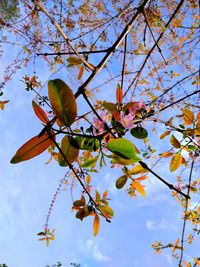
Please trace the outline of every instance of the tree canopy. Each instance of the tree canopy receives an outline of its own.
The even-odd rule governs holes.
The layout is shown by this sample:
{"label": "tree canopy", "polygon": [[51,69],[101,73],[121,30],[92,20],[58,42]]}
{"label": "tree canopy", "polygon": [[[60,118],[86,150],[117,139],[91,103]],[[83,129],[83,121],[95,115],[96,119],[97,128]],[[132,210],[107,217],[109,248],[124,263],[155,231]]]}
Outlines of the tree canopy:
{"label": "tree canopy", "polygon": [[[29,160],[45,151],[49,153],[48,165],[55,161],[63,170],[63,178],[60,182],[49,209],[44,228],[37,236],[47,244],[54,239],[54,230],[49,227],[50,216],[59,192],[64,185],[70,187],[76,198],[72,197],[72,209],[76,218],[81,221],[89,217],[93,219],[93,235],[96,236],[99,232],[101,220],[111,223],[114,212],[107,187],[101,193],[95,188],[94,173],[101,173],[106,166],[110,168],[119,168],[119,175],[115,180],[116,191],[122,189],[132,198],[145,197],[150,177],[160,180],[172,196],[177,205],[181,205],[183,222],[179,238],[165,244],[165,240],[155,242],[151,247],[158,253],[168,248],[177,260],[177,266],[182,267],[200,266],[200,255],[192,255],[193,261],[188,261],[184,256],[186,243],[193,245],[193,240],[198,237],[200,219],[199,193],[200,181],[198,174],[198,168],[200,148],[200,124],[199,99],[200,95],[199,44],[199,2],[194,0],[166,1],[161,0],[125,1],[118,0],[108,1],[79,1],[29,0],[20,2],[16,1],[2,1],[0,8],[2,15],[0,19],[1,56],[8,46],[15,46],[16,52],[9,65],[5,67],[3,80],[1,84],[0,108],[6,113],[6,105],[10,105],[9,100],[3,97],[10,81],[18,70],[23,68],[24,72],[22,79],[27,94],[35,94],[32,104],[35,115],[41,123],[41,128],[37,135],[32,135],[13,155],[10,163],[14,164]],[[49,79],[44,81],[37,69],[40,63],[48,65]],[[26,71],[30,66],[33,70],[32,76]],[[64,69],[65,75],[59,75]],[[189,227],[186,232],[186,223]]]}

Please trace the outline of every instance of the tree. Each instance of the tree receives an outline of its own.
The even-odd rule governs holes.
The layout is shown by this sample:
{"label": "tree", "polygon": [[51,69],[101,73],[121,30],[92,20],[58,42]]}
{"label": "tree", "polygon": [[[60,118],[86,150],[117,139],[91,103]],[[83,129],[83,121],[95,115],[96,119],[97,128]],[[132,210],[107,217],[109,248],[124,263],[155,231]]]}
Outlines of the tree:
{"label": "tree", "polygon": [[[60,166],[67,169],[67,173],[60,183],[51,205],[44,230],[38,234],[47,244],[54,239],[54,231],[49,229],[49,218],[58,193],[64,182],[73,183],[77,182],[81,188],[80,197],[73,201],[72,208],[76,213],[76,218],[82,220],[89,216],[93,218],[93,232],[95,237],[99,231],[101,218],[111,223],[114,212],[110,206],[109,192],[105,189],[102,193],[92,189],[92,174],[101,170],[104,166],[119,167],[121,172],[115,183],[117,190],[126,187],[126,192],[132,197],[145,196],[145,182],[151,174],[172,190],[172,195],[183,208],[183,224],[181,237],[165,245],[161,241],[151,245],[158,254],[163,249],[171,249],[180,266],[200,266],[199,255],[194,255],[193,262],[189,263],[184,257],[185,242],[192,243],[194,236],[200,233],[199,224],[199,205],[189,208],[190,199],[198,199],[200,181],[195,173],[199,155],[200,118],[198,97],[200,92],[199,86],[198,46],[199,42],[198,1],[147,1],[102,1],[78,3],[74,1],[46,1],[46,5],[37,0],[23,3],[21,14],[26,14],[15,27],[1,22],[5,34],[24,41],[16,59],[5,70],[4,80],[1,87],[2,91],[15,71],[25,65],[33,63],[35,65],[36,57],[43,57],[52,72],[57,73],[59,66],[67,71],[67,82],[58,76],[48,81],[48,94],[43,96],[39,90],[42,86],[35,67],[32,77],[24,75],[23,79],[27,92],[34,91],[36,96],[33,102],[33,110],[43,126],[40,132],[20,147],[10,162],[17,163],[33,158],[48,149],[50,156],[49,163],[53,158]],[[180,171],[180,175],[170,183],[166,177],[162,177],[157,166],[159,161],[168,163],[169,172]],[[89,110],[83,112],[77,101],[81,96]],[[109,98],[105,100],[99,92],[103,92],[105,87],[110,89]],[[156,147],[153,135],[161,144],[165,144],[165,152],[161,147]],[[186,238],[186,223],[191,224],[191,230]],[[101,74],[102,83],[97,83],[96,77]],[[2,100],[0,104],[3,109],[8,100]],[[189,176],[185,171],[189,169]]]}

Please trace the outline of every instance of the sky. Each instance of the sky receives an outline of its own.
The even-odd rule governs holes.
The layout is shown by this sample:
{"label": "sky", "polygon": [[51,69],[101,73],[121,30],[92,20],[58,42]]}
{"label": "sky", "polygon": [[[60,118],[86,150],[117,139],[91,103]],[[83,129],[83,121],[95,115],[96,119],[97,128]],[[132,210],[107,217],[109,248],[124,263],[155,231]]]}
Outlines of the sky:
{"label": "sky", "polygon": [[[21,81],[22,77],[33,72],[33,66],[25,70],[19,70],[12,80],[7,84],[4,95],[4,99],[10,99],[4,111],[0,111],[0,123],[1,127],[0,136],[1,143],[0,158],[0,264],[6,263],[10,267],[44,267],[60,261],[64,267],[68,267],[72,262],[81,264],[81,267],[138,267],[142,266],[153,267],[172,267],[177,265],[169,250],[163,250],[162,255],[156,255],[151,246],[155,241],[162,241],[166,244],[180,238],[182,227],[182,211],[175,199],[171,197],[171,191],[159,181],[150,175],[146,184],[146,198],[139,197],[131,199],[123,190],[117,190],[114,185],[116,180],[122,173],[119,169],[105,168],[98,173],[93,175],[94,182],[98,190],[102,192],[108,188],[112,207],[115,213],[111,225],[102,219],[100,231],[97,237],[93,237],[92,226],[92,218],[86,218],[81,222],[75,218],[75,214],[71,211],[72,203],[69,186],[58,195],[51,215],[49,225],[51,229],[55,228],[55,239],[47,248],[43,242],[39,242],[37,233],[42,231],[51,201],[61,179],[65,174],[65,170],[53,162],[47,165],[44,164],[49,158],[47,152],[31,160],[14,165],[10,164],[10,160],[20,146],[26,141],[39,133],[42,128],[41,124],[34,114],[31,103],[34,96],[33,92],[26,92],[24,85]],[[175,182],[176,171],[173,175],[169,173],[169,161],[158,165],[157,169],[160,175],[164,177],[169,181]],[[9,63],[11,58],[17,53],[14,48],[6,51],[0,62],[0,74],[2,79],[4,67]],[[192,249],[186,245],[186,259],[190,260],[199,253],[200,241],[195,241]],[[48,80],[49,76],[48,70],[38,60],[36,67],[43,84]],[[152,144],[158,147],[162,145],[164,150],[163,142],[157,141]],[[103,96],[106,100],[110,96],[105,88]],[[62,78],[64,74],[60,73],[53,76],[53,78]],[[157,134],[162,133],[164,128],[161,127]],[[81,188],[77,186],[76,191],[80,192]],[[44,91],[48,88],[45,84]],[[152,134],[151,141],[155,138]],[[82,104],[81,99],[78,106]]]}

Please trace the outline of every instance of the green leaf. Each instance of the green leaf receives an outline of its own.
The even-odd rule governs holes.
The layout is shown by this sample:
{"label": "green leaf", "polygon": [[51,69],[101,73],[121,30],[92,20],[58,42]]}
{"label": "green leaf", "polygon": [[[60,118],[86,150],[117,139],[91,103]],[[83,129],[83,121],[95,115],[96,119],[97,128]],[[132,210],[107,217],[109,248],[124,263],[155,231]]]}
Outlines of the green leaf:
{"label": "green leaf", "polygon": [[48,83],[48,93],[51,105],[54,112],[57,117],[64,125],[69,126],[74,122],[77,114],[77,107],[76,100],[74,96],[73,92],[65,82],[59,79],[54,79],[56,80],[50,80]]}
{"label": "green leaf", "polygon": [[106,146],[108,150],[109,150],[116,155],[123,159],[128,160],[134,160],[132,161],[137,162],[141,159],[140,158],[136,156],[134,147],[131,141],[127,139],[123,138],[117,138],[119,139],[114,139],[109,142]]}
{"label": "green leaf", "polygon": [[[65,158],[64,158],[60,151],[58,155],[58,159],[59,165],[63,167],[68,166],[68,163],[72,163],[78,158],[79,152],[78,146],[79,146],[77,142],[73,137],[69,136],[65,135],[67,136],[64,136],[61,142],[61,150],[62,150],[64,155],[65,155]],[[67,163],[65,159],[66,158],[67,159]]]}
{"label": "green leaf", "polygon": [[102,210],[105,214],[107,216],[108,214],[111,218],[112,217],[114,216],[114,212],[113,211],[110,207],[106,205],[107,206],[101,206],[99,207],[101,211]]}
{"label": "green leaf", "polygon": [[80,165],[82,168],[90,168],[88,167],[92,168],[95,167],[96,164],[98,159],[98,156],[94,157],[86,161]]}
{"label": "green leaf", "polygon": [[131,135],[136,138],[140,139],[144,139],[147,138],[148,134],[147,130],[140,126],[136,127],[132,129],[131,130]]}
{"label": "green leaf", "polygon": [[104,101],[102,104],[102,105],[104,108],[105,109],[111,112],[116,111],[117,111],[117,109],[116,104],[115,104],[111,102]]}
{"label": "green leaf", "polygon": [[100,147],[100,143],[98,139],[94,138],[89,138],[78,136],[75,138],[79,144],[79,148],[83,150],[86,150],[95,151]]}
{"label": "green leaf", "polygon": [[119,177],[116,182],[116,188],[119,189],[123,188],[126,183],[128,179],[129,178],[125,175],[124,175],[120,177]]}

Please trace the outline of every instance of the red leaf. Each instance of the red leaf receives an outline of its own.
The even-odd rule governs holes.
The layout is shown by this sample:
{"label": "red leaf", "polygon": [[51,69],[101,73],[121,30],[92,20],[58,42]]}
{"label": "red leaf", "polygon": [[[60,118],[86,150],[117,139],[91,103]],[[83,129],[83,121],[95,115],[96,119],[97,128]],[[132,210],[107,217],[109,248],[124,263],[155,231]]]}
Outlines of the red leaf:
{"label": "red leaf", "polygon": [[45,124],[46,124],[50,121],[49,120],[47,116],[43,109],[34,101],[32,101],[32,103],[33,109],[37,117]]}

